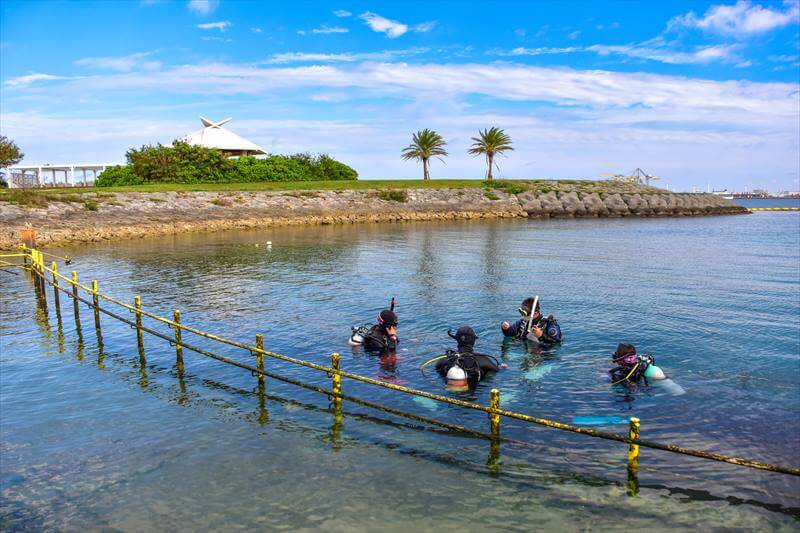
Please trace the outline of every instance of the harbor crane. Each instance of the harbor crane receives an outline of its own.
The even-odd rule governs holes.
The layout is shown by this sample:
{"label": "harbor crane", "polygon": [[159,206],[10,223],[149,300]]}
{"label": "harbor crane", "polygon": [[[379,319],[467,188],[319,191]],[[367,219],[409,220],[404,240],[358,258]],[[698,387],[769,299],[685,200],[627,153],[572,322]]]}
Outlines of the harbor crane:
{"label": "harbor crane", "polygon": [[638,167],[628,175],[608,173],[601,174],[601,176],[605,176],[609,177],[613,180],[622,182],[639,184],[650,185],[651,180],[655,181],[660,179],[659,177],[648,173],[642,169]]}

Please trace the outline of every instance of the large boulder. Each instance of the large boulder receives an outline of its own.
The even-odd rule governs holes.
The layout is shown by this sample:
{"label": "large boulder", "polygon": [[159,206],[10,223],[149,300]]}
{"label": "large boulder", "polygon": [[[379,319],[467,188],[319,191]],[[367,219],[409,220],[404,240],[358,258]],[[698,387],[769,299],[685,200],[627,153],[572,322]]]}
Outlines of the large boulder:
{"label": "large boulder", "polygon": [[583,204],[587,216],[605,216],[608,214],[608,210],[600,197],[597,193],[580,193],[579,196]]}
{"label": "large boulder", "polygon": [[630,214],[627,204],[622,199],[621,194],[605,194],[602,201],[608,210],[610,216],[625,216]]}
{"label": "large boulder", "polygon": [[564,216],[565,212],[562,203],[557,196],[555,192],[540,193],[538,197],[541,204],[541,209],[543,213],[551,217]]}
{"label": "large boulder", "polygon": [[566,215],[572,217],[579,216],[583,216],[587,213],[583,203],[579,198],[577,192],[569,192],[567,193],[562,193],[558,196]]}

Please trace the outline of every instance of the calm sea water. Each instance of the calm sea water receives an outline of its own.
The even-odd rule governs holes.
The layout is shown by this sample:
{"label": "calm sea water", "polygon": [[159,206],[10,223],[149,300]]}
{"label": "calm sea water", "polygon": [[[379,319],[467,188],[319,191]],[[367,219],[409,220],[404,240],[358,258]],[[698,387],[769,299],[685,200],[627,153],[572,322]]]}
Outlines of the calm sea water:
{"label": "calm sea water", "polygon": [[734,199],[733,202],[746,207],[753,208],[784,207],[782,208],[800,208],[800,198],[757,198],[755,199]]}
{"label": "calm sea water", "polygon": [[[490,388],[499,388],[504,407],[568,423],[576,416],[641,418],[643,438],[792,466],[800,464],[800,222],[796,212],[706,218],[420,223],[281,229],[167,237],[56,250],[71,255],[82,280],[99,279],[101,290],[130,302],[139,293],[146,307],[166,315],[179,308],[184,322],[247,342],[262,332],[267,349],[323,363],[337,350],[347,371],[449,395],[435,374],[420,372],[420,364],[453,345],[445,331],[469,323],[481,337],[476,348],[499,356],[508,366],[465,398],[487,404]],[[247,372],[186,352],[183,380],[174,368],[174,348],[159,339],[145,336],[145,364],[140,361],[134,330],[104,316],[98,339],[90,310],[82,306],[78,328],[70,302],[63,298],[59,316],[49,290],[49,313],[38,310],[29,279],[0,272],[0,526],[4,529],[204,530],[265,529],[385,530],[558,529],[565,530],[646,528],[796,530],[800,517],[800,479],[642,449],[639,495],[626,495],[626,446],[503,419],[503,435],[528,444],[502,444],[499,467],[490,466],[489,443],[347,403],[342,424],[335,424],[326,396],[268,379],[262,407],[254,378]],[[563,346],[545,353],[503,340],[497,323],[514,318],[521,299],[538,293],[545,312],[556,314],[566,337]],[[619,342],[630,342],[651,355],[686,394],[656,386],[632,391],[609,384],[610,355]],[[397,298],[402,348],[394,361],[364,354],[346,345],[350,326],[370,322],[392,296]],[[487,431],[487,416],[343,380],[344,392],[420,414]],[[326,376],[267,359],[267,369],[328,387]],[[252,356],[188,336],[184,339],[247,363]],[[628,425],[610,423],[601,429],[625,433]]]}

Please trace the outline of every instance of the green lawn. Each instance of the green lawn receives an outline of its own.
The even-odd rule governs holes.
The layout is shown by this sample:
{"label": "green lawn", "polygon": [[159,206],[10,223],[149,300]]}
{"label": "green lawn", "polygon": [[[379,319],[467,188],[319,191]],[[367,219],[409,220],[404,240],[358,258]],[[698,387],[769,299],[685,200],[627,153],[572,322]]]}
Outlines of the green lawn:
{"label": "green lawn", "polygon": [[[349,190],[415,188],[447,189],[454,188],[478,188],[484,186],[484,180],[365,180],[343,181],[309,181],[285,182],[214,183],[180,184],[175,183],[151,184],[132,186],[106,187],[87,187],[36,189],[31,189],[32,192],[47,193],[134,192],[206,191],[258,191],[263,190],[274,191],[313,190]],[[9,193],[9,190],[0,190],[0,195]]]}
{"label": "green lawn", "polygon": [[[0,189],[0,202],[7,202],[29,206],[46,206],[50,201],[61,202],[76,202],[85,203],[92,199],[103,201],[103,197],[113,198],[113,193],[136,192],[147,193],[191,191],[230,192],[252,191],[354,190],[375,189],[386,191],[414,188],[439,189],[472,188],[499,189],[511,194],[517,194],[529,190],[544,192],[559,190],[573,190],[583,192],[625,192],[620,189],[631,187],[620,183],[605,181],[579,180],[496,180],[492,182],[476,179],[446,179],[418,180],[375,180],[329,181],[268,182],[183,184],[171,183],[139,185],[135,186],[28,189]],[[641,192],[646,187],[632,186]],[[89,193],[89,197],[81,197],[80,193]],[[667,192],[654,189],[650,190],[654,192]]]}

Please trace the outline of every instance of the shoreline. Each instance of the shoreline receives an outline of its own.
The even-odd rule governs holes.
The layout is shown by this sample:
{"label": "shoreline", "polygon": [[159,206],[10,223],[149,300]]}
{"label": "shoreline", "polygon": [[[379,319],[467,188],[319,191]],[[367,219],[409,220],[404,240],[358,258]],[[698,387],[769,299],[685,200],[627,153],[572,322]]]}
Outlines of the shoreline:
{"label": "shoreline", "polygon": [[392,189],[272,191],[176,192],[105,192],[100,189],[90,193],[67,194],[40,207],[23,206],[0,201],[0,249],[14,249],[21,243],[20,231],[29,226],[36,230],[37,244],[53,246],[193,232],[210,232],[232,229],[287,226],[499,218],[597,218],[698,216],[748,213],[748,209],[712,194],[672,193],[649,187],[626,184],[608,192],[588,192],[576,186],[553,182],[553,188],[510,193],[502,188]]}

